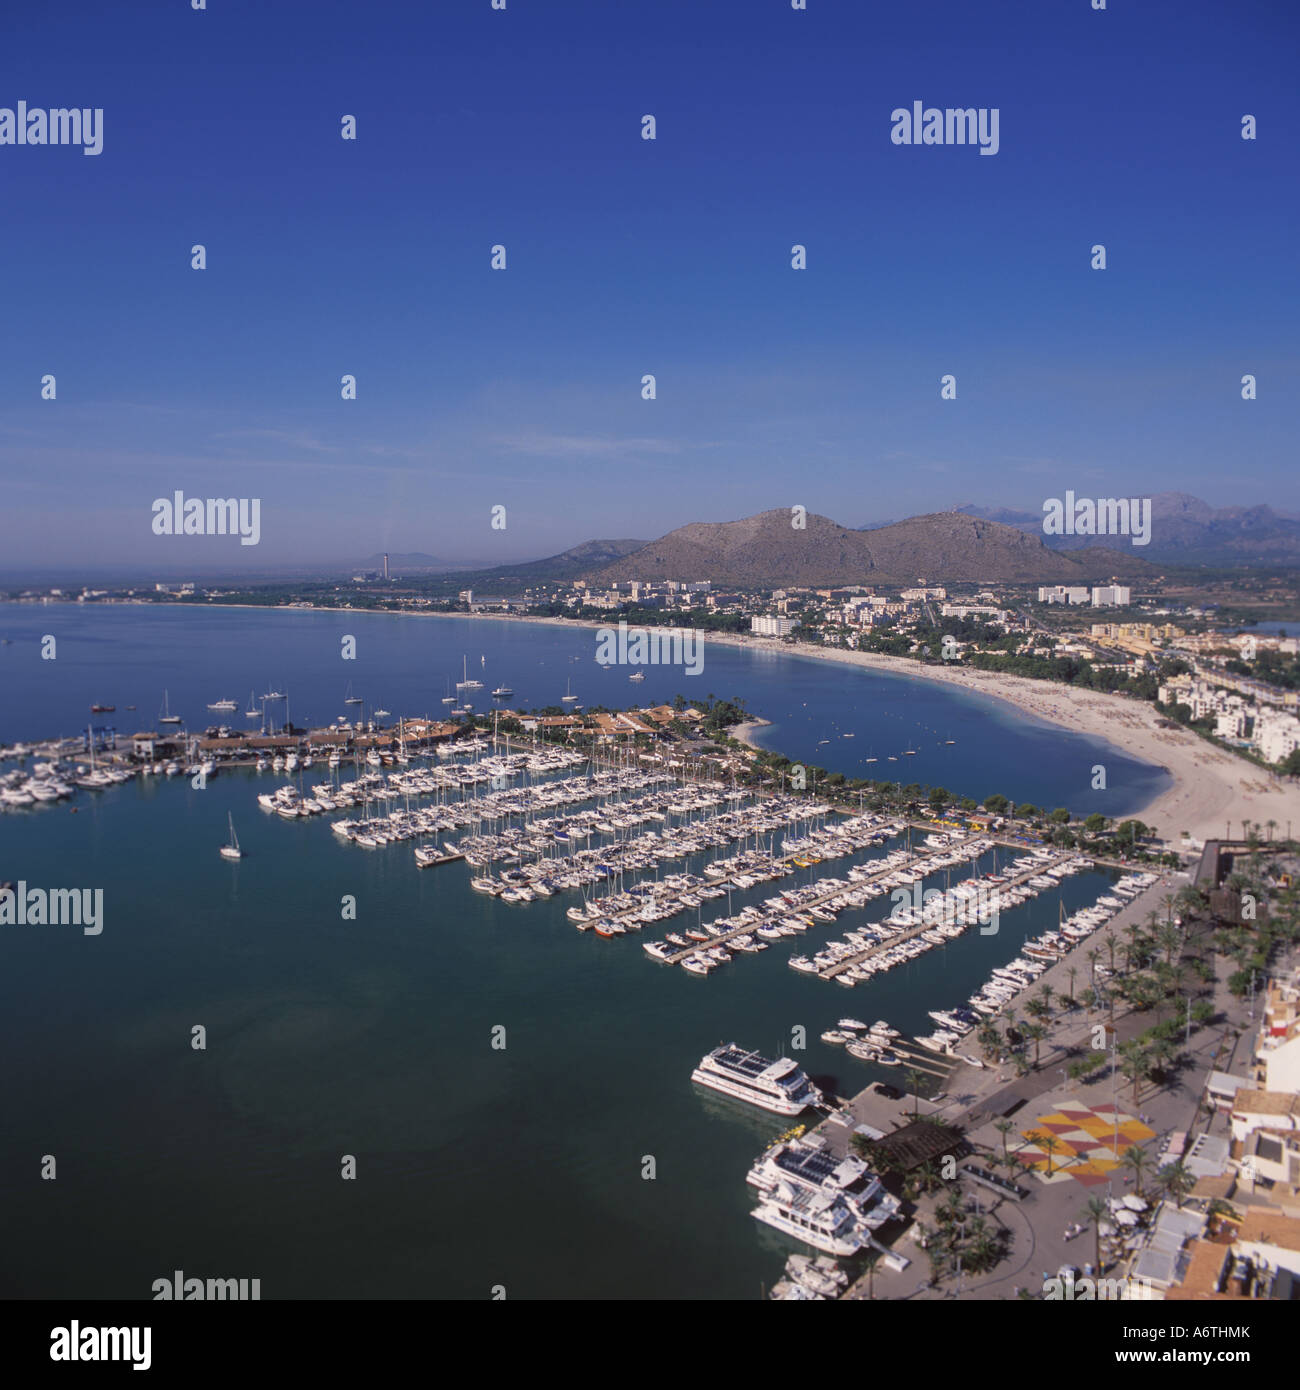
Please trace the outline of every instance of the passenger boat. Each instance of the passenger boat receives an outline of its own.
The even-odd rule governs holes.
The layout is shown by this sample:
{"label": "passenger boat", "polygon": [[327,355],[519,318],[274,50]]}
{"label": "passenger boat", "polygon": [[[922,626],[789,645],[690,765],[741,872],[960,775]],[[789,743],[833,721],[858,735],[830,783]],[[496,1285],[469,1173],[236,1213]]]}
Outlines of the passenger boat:
{"label": "passenger boat", "polygon": [[857,1254],[866,1242],[868,1234],[850,1204],[838,1194],[783,1182],[751,1213],[757,1220],[827,1253],[843,1257]]}
{"label": "passenger boat", "polygon": [[808,1106],[822,1104],[822,1095],[797,1064],[788,1058],[770,1059],[756,1052],[741,1049],[734,1042],[715,1049],[706,1055],[692,1074],[692,1080],[711,1089],[777,1114],[797,1115]]}

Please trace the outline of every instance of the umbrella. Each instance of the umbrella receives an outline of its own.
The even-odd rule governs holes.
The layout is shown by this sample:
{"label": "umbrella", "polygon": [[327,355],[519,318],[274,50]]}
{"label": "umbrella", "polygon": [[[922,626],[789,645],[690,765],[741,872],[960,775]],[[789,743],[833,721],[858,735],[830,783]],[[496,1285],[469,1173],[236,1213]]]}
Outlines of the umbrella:
{"label": "umbrella", "polygon": [[1138,1222],[1138,1217],[1134,1212],[1124,1209],[1114,1213],[1114,1220],[1122,1226],[1135,1226]]}
{"label": "umbrella", "polygon": [[1147,1201],[1135,1194],[1127,1194],[1121,1199],[1126,1207],[1135,1212],[1140,1212],[1146,1210],[1148,1206]]}
{"label": "umbrella", "polygon": [[1103,1221],[1099,1223],[1099,1231],[1102,1236],[1110,1236],[1115,1234],[1115,1227],[1109,1222]]}

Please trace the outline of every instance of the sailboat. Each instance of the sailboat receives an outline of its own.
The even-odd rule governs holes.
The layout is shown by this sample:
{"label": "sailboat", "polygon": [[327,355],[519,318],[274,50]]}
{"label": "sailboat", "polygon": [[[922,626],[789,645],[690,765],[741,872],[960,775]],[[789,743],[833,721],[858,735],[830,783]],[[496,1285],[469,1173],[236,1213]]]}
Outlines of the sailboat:
{"label": "sailboat", "polygon": [[182,723],[182,717],[170,715],[168,690],[164,691],[164,707],[162,712],[159,717],[159,724],[174,724],[178,725]]}
{"label": "sailboat", "polygon": [[482,689],[484,684],[476,679],[468,678],[467,673],[467,657],[463,657],[463,680],[458,684],[458,688],[469,689]]}
{"label": "sailboat", "polygon": [[250,719],[260,718],[261,713],[260,709],[256,706],[256,697],[254,691],[250,690],[250,698],[248,707],[245,711],[244,717]]}
{"label": "sailboat", "polygon": [[224,858],[230,860],[237,860],[243,857],[233,826],[233,815],[228,812],[228,817],[230,832],[230,842],[220,847],[220,855]]}
{"label": "sailboat", "polygon": [[354,696],[352,692],[352,683],[349,682],[344,702],[346,704],[359,704],[363,703],[363,697]]}
{"label": "sailboat", "polygon": [[448,679],[447,686],[448,694],[442,698],[441,703],[447,706],[455,705],[457,702],[457,697],[450,694],[450,683]]}
{"label": "sailboat", "polygon": [[579,697],[575,695],[571,692],[571,680],[566,683],[566,693],[562,698],[562,703],[571,704],[577,701]]}

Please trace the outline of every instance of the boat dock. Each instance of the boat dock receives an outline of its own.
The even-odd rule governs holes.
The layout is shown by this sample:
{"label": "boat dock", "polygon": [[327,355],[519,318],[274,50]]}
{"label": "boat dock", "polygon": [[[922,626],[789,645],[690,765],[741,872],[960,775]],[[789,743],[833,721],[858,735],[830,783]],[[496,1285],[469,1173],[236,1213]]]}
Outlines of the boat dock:
{"label": "boat dock", "polygon": [[[698,951],[707,950],[722,944],[739,935],[752,934],[764,925],[793,914],[805,913],[845,892],[845,885],[839,881],[835,886],[809,900],[771,911],[760,919],[735,926],[705,941],[695,943],[663,958],[664,963],[672,965]],[[884,864],[879,871],[859,881],[857,887],[868,886],[877,880],[905,869],[910,872],[922,872],[925,863],[939,855],[937,851],[934,855],[916,855],[904,865]],[[973,836],[945,851],[949,853],[975,839],[987,837]],[[777,859],[781,864],[789,866],[795,856]],[[638,909],[634,908],[619,916],[634,914]],[[850,847],[845,853],[855,852]]]}
{"label": "boat dock", "polygon": [[[860,952],[818,972],[820,978],[829,980],[858,964],[934,928],[935,924],[924,920],[883,941],[876,943]],[[1057,867],[1076,857],[1072,852],[1035,865],[1008,879],[1005,884],[995,885],[995,889],[1017,887],[1034,877],[1044,874],[1052,867]]]}

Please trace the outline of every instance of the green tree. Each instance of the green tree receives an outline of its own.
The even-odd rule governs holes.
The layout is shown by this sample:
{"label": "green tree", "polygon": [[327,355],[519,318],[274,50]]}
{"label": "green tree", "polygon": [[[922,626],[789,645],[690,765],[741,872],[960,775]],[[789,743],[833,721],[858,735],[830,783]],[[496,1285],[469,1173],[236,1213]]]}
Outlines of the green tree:
{"label": "green tree", "polygon": [[1156,1176],[1161,1188],[1175,1200],[1177,1209],[1181,1209],[1181,1204],[1196,1184],[1196,1178],[1180,1159],[1160,1169]]}
{"label": "green tree", "polygon": [[1004,1160],[1008,1159],[1008,1135],[1016,1129],[1014,1123],[1004,1118],[1000,1118],[994,1122],[994,1126],[1001,1135],[1003,1147],[1002,1154]]}
{"label": "green tree", "polygon": [[1100,1227],[1102,1222],[1109,1218],[1109,1209],[1104,1198],[1098,1195],[1090,1198],[1083,1209],[1094,1227],[1095,1249],[1094,1266],[1099,1276],[1102,1272],[1103,1268],[1100,1243],[1101,1235]]}
{"label": "green tree", "polygon": [[1149,1164],[1148,1156],[1140,1146],[1132,1145],[1121,1154],[1121,1161],[1124,1167],[1133,1174],[1135,1191],[1140,1198],[1143,1194],[1143,1180],[1148,1170]]}

